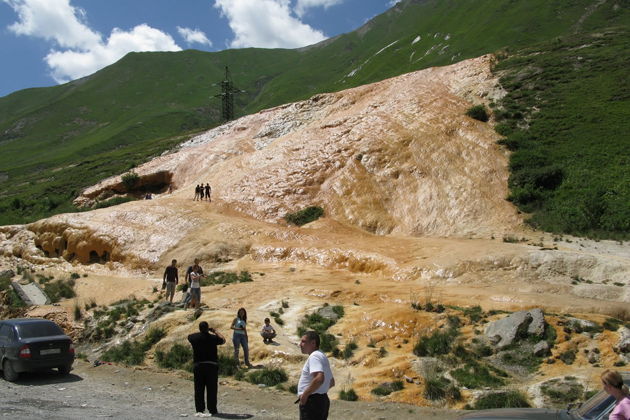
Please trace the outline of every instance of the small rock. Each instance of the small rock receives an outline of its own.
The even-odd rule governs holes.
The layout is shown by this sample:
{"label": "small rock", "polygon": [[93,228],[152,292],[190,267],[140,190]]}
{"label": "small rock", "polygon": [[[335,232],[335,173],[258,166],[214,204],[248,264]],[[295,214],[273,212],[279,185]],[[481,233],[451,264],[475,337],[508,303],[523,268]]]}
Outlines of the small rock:
{"label": "small rock", "polygon": [[613,350],[618,353],[630,353],[630,329],[624,326],[618,330],[619,335],[619,339],[617,343],[613,346]]}
{"label": "small rock", "polygon": [[550,354],[550,349],[549,344],[545,341],[539,341],[534,347],[533,351],[534,355],[541,357],[546,356]]}

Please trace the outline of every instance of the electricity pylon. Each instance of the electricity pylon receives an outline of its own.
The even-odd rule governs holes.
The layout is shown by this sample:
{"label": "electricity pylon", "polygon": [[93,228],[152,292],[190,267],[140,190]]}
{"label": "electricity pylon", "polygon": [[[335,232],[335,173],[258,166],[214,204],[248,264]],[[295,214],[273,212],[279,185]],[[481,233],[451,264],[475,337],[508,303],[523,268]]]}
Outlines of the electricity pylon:
{"label": "electricity pylon", "polygon": [[[244,93],[245,91],[239,89],[234,86],[229,72],[228,66],[225,67],[225,79],[218,84],[221,86],[221,92],[214,97],[220,97],[222,101],[222,116],[225,121],[230,121],[234,119],[234,94],[239,93]],[[217,84],[212,85],[216,86]]]}

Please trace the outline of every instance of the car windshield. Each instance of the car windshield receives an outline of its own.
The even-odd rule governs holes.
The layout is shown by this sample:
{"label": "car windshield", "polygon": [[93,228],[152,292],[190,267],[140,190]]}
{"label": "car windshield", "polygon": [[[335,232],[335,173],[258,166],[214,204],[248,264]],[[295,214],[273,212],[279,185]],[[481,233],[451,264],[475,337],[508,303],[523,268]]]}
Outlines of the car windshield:
{"label": "car windshield", "polygon": [[614,404],[614,398],[608,394],[604,391],[601,391],[595,395],[579,407],[574,413],[579,419],[589,420],[597,418]]}
{"label": "car windshield", "polygon": [[50,336],[64,335],[64,332],[55,324],[51,322],[40,322],[38,323],[27,323],[18,325],[19,336],[22,338],[32,338]]}

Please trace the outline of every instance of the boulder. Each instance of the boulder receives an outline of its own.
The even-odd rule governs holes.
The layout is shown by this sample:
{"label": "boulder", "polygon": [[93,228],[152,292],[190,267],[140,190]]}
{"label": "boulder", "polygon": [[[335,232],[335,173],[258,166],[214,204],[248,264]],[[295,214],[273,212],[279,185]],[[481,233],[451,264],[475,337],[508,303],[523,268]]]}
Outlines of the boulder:
{"label": "boulder", "polygon": [[5,280],[13,278],[15,276],[15,272],[14,271],[10,269],[8,269],[0,271],[0,280]]}
{"label": "boulder", "polygon": [[618,330],[619,335],[619,339],[617,343],[613,347],[614,351],[618,353],[630,353],[630,328],[624,326]]}
{"label": "boulder", "polygon": [[339,319],[339,315],[334,311],[332,306],[324,306],[317,311],[318,315],[319,315],[324,318],[335,322]]}
{"label": "boulder", "polygon": [[543,341],[538,342],[534,347],[533,352],[535,356],[542,357],[546,356],[550,354],[550,347],[548,343],[548,342],[543,340]]}
{"label": "boulder", "polygon": [[545,324],[544,316],[542,310],[537,308],[532,310],[515,312],[506,317],[488,324],[485,331],[486,336],[490,342],[499,348],[503,348],[509,346],[516,340],[531,335],[542,336],[544,332]]}

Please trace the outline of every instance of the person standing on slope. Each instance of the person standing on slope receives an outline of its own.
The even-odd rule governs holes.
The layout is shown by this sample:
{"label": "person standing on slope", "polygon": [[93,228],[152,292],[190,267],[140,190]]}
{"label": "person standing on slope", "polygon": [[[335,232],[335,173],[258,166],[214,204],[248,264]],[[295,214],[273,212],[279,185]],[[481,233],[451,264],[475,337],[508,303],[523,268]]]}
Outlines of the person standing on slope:
{"label": "person standing on slope", "polygon": [[326,420],[328,416],[330,401],[327,395],[328,390],[336,384],[330,366],[329,362],[325,354],[319,350],[320,342],[320,338],[318,333],[314,331],[308,331],[302,337],[299,345],[302,353],[310,355],[309,356],[303,367],[298,384],[298,397],[300,420]]}
{"label": "person standing on slope", "polygon": [[194,389],[195,407],[197,413],[203,413],[206,408],[206,401],[204,401],[204,391],[207,396],[207,408],[210,414],[213,415],[218,413],[217,404],[218,378],[218,357],[217,346],[225,343],[225,338],[217,331],[209,326],[206,321],[199,322],[199,333],[189,334],[188,339],[193,349],[193,357]]}

